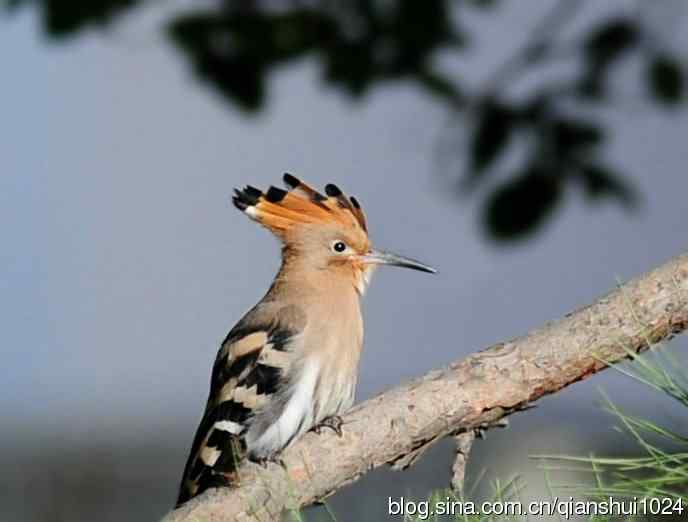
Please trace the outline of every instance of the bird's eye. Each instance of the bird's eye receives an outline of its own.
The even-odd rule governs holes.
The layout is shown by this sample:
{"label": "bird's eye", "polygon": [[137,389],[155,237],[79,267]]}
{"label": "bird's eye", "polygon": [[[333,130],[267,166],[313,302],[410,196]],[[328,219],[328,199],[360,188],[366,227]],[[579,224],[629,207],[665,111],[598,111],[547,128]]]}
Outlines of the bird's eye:
{"label": "bird's eye", "polygon": [[347,246],[343,241],[335,241],[332,246],[332,248],[335,252],[340,253],[344,252],[346,250]]}

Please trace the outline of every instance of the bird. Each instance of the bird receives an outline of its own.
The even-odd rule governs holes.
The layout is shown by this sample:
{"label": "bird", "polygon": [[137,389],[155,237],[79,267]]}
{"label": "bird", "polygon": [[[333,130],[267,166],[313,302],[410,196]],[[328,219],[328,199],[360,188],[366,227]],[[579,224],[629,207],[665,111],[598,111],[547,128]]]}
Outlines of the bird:
{"label": "bird", "polygon": [[245,458],[261,463],[278,460],[279,454],[305,432],[329,428],[342,435],[341,414],[353,405],[363,338],[361,301],[375,268],[380,265],[392,265],[433,273],[435,269],[418,261],[372,247],[365,215],[357,198],[346,196],[335,184],[326,184],[324,195],[291,174],[283,174],[286,190],[272,186],[264,192],[250,185],[235,190],[232,200],[235,207],[274,234],[281,243],[281,266],[266,294],[230,331],[220,346],[212,371],[209,396],[182,476],[177,506],[210,488],[239,485],[238,468]]}

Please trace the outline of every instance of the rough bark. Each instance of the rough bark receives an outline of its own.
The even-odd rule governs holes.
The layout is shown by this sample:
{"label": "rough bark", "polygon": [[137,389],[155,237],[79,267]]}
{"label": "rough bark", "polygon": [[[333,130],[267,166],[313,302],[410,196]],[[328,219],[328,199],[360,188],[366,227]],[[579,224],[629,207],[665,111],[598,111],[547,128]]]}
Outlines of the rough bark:
{"label": "rough bark", "polygon": [[285,468],[273,463],[265,469],[248,461],[241,468],[242,483],[240,488],[208,491],[166,516],[164,522],[256,520],[276,520],[284,508],[298,508],[324,498],[368,471],[384,464],[404,467],[411,464],[431,444],[448,435],[469,431],[491,423],[571,384],[589,377],[613,362],[665,340],[688,328],[688,255],[683,255],[646,274],[623,285],[589,305],[518,338],[497,344],[450,365],[361,403],[345,415],[342,438],[328,432],[321,434],[308,433],[282,454]]}
{"label": "rough bark", "polygon": [[454,436],[456,447],[454,461],[452,467],[452,476],[450,486],[453,491],[461,498],[463,493],[465,473],[468,457],[475,438],[475,432],[472,430],[459,433]]}

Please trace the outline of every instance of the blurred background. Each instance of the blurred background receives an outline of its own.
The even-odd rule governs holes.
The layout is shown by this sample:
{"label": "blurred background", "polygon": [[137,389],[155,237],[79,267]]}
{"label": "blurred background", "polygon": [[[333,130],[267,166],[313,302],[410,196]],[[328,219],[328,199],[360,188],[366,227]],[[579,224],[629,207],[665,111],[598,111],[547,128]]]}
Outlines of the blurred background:
{"label": "blurred background", "polygon": [[[191,439],[204,406],[214,354],[229,328],[262,296],[279,265],[277,242],[230,206],[234,186],[276,184],[285,170],[320,186],[333,181],[362,200],[375,243],[439,267],[438,277],[389,269],[379,271],[365,299],[366,345],[361,367],[359,400],[489,345],[513,337],[587,303],[617,284],[685,251],[688,180],[685,169],[688,128],[685,85],[688,15],[686,2],[462,0],[428,1],[266,1],[6,0],[0,3],[0,222],[0,313],[3,337],[0,406],[0,521],[156,520],[171,508]],[[634,441],[612,429],[617,421],[600,407],[601,387],[621,408],[685,432],[686,418],[670,401],[612,370],[539,402],[537,408],[512,417],[509,429],[491,431],[472,451],[467,480],[477,499],[490,494],[490,481],[520,475],[527,487],[523,497],[548,497],[544,474],[530,454],[634,454]],[[338,520],[385,520],[388,495],[420,498],[448,484],[452,447],[445,441],[407,472],[374,471],[328,501]],[[307,509],[306,520],[330,520],[323,507]],[[680,357],[687,341],[684,336],[665,348]]]}

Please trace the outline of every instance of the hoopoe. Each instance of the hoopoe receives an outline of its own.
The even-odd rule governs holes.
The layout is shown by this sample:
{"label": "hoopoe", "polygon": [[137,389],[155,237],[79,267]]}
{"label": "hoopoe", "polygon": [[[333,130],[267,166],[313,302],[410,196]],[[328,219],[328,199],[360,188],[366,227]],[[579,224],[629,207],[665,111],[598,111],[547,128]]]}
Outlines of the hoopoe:
{"label": "hoopoe", "polygon": [[265,193],[251,186],[236,191],[232,201],[237,208],[272,232],[282,243],[282,265],[267,294],[231,330],[222,344],[213,367],[208,402],[184,470],[177,506],[209,488],[237,484],[237,467],[245,455],[258,462],[272,459],[301,435],[312,428],[329,427],[341,434],[341,414],[353,404],[359,360],[363,342],[363,323],[359,303],[375,267],[382,264],[400,266],[433,273],[433,268],[414,260],[371,248],[364,212],[355,197],[346,197],[334,184],[325,186],[326,197],[293,176],[285,174],[283,178],[288,191],[271,186]]}

